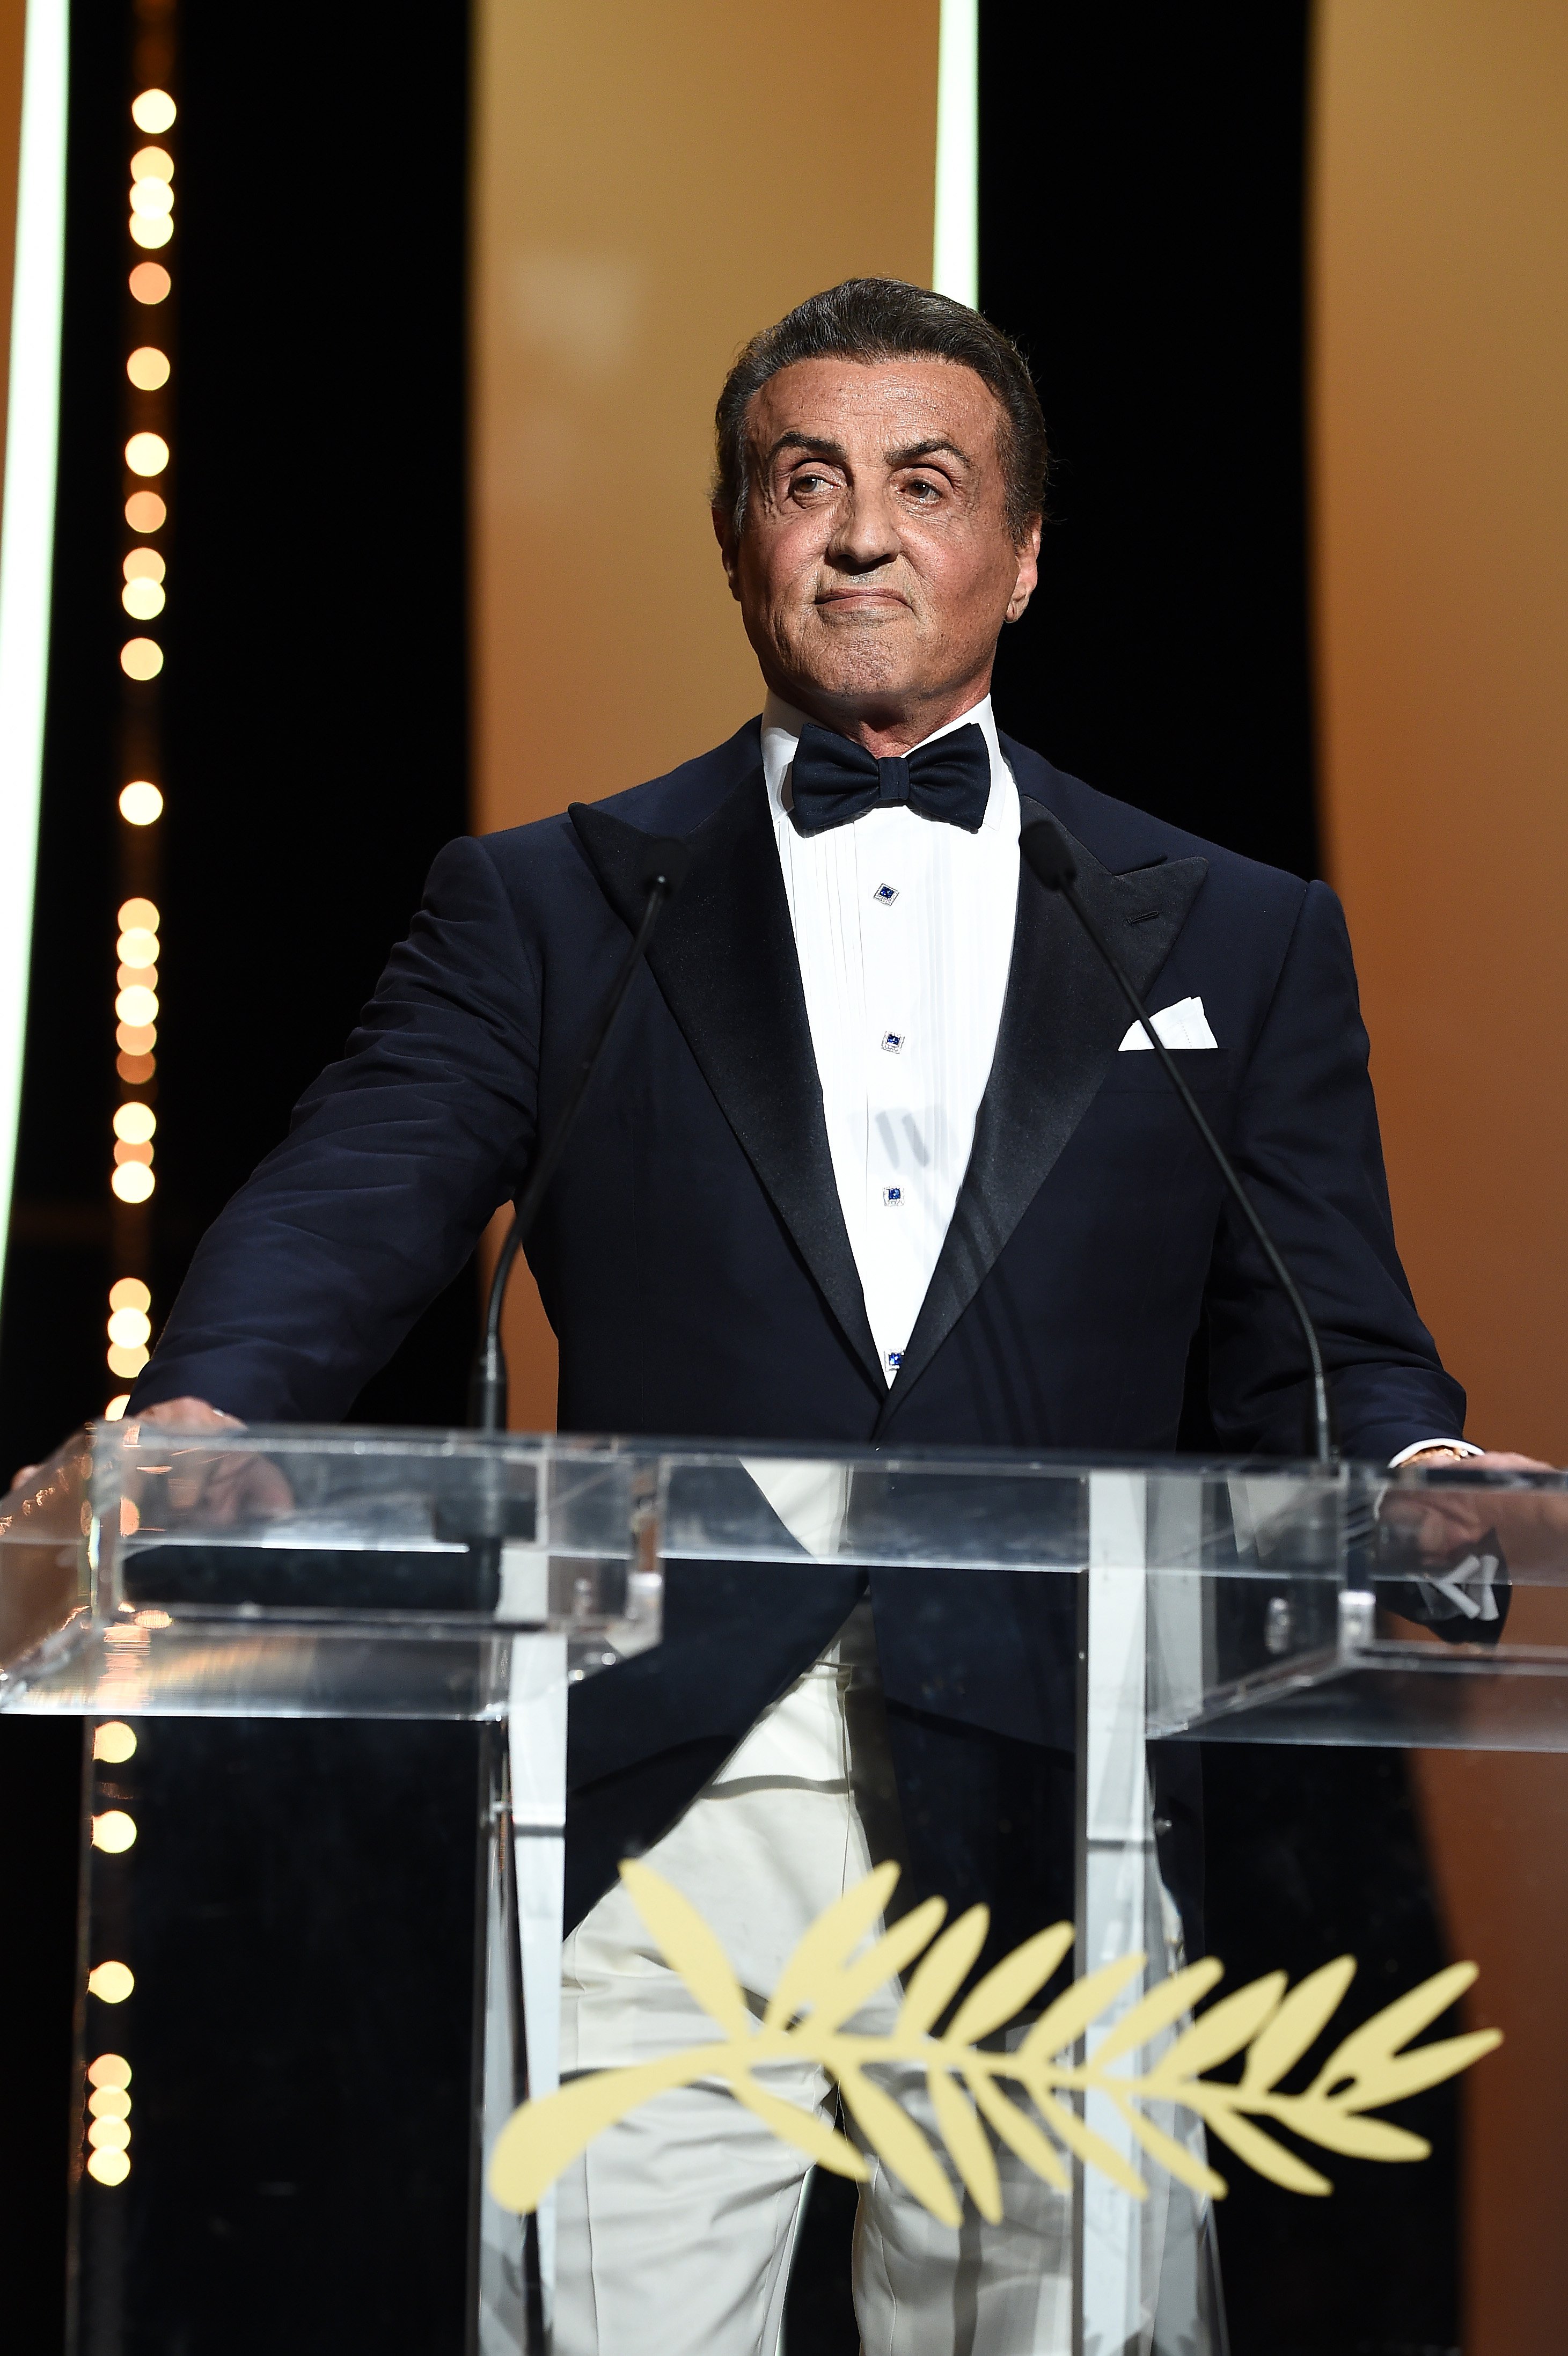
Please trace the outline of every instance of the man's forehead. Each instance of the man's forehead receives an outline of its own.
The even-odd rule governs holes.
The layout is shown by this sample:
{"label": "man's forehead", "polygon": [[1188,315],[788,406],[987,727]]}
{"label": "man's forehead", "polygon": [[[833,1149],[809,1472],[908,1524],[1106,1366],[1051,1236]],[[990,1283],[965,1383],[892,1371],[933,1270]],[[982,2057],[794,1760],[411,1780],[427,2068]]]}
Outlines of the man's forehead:
{"label": "man's forehead", "polygon": [[1000,404],[980,377],[967,366],[932,355],[865,361],[831,356],[797,362],[776,372],[759,390],[749,407],[748,426],[752,442],[772,448],[782,439],[837,440],[853,434],[901,444],[954,427],[960,441],[974,437],[976,425],[997,413]]}

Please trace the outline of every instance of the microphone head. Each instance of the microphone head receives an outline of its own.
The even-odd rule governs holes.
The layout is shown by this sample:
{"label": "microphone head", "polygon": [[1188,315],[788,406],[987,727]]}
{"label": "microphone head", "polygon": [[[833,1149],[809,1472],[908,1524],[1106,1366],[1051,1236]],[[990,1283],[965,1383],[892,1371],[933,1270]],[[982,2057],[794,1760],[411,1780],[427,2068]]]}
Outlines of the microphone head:
{"label": "microphone head", "polygon": [[1026,862],[1044,888],[1058,894],[1076,883],[1078,871],[1065,833],[1052,818],[1043,817],[1030,821],[1021,830],[1019,848]]}
{"label": "microphone head", "polygon": [[641,881],[645,893],[661,884],[666,900],[675,897],[685,880],[690,864],[690,852],[687,843],[677,838],[655,838],[648,841],[642,862]]}

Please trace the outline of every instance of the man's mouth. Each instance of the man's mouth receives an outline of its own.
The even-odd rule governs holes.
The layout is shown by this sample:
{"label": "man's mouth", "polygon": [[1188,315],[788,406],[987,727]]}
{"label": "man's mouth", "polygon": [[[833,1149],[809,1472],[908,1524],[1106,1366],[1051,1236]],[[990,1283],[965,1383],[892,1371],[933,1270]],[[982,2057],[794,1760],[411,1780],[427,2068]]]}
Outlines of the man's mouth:
{"label": "man's mouth", "polygon": [[815,601],[819,607],[843,610],[908,609],[908,600],[892,589],[868,589],[835,590],[821,594]]}

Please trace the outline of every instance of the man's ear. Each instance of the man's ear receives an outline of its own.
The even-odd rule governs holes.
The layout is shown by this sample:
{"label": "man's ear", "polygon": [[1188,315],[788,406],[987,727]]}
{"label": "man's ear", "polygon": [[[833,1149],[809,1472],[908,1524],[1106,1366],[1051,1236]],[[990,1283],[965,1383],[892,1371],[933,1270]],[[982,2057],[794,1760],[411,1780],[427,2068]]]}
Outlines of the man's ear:
{"label": "man's ear", "polygon": [[1018,571],[1014,589],[1008,605],[1005,619],[1009,623],[1016,622],[1026,610],[1038,582],[1038,561],[1042,534],[1042,519],[1039,515],[1030,520],[1024,539],[1018,548]]}
{"label": "man's ear", "polygon": [[739,599],[738,567],[739,545],[732,520],[727,510],[716,503],[710,509],[711,519],[731,597]]}

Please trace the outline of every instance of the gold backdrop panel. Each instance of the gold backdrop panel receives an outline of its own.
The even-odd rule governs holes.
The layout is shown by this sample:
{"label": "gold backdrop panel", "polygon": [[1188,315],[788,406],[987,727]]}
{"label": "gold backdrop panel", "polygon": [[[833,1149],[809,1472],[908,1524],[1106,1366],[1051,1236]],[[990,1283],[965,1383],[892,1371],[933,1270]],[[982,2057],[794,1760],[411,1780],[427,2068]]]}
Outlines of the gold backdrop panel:
{"label": "gold backdrop panel", "polygon": [[[739,343],[808,294],[853,274],[889,273],[928,284],[933,261],[938,0],[791,0],[764,10],[709,0],[546,7],[532,0],[480,0],[476,26],[473,285],[472,574],[474,669],[474,830],[494,830],[624,788],[714,744],[761,707],[756,670],[720,572],[707,509],[712,406]],[[513,1429],[554,1428],[556,1348],[534,1288],[520,1270],[507,1308]]]}

